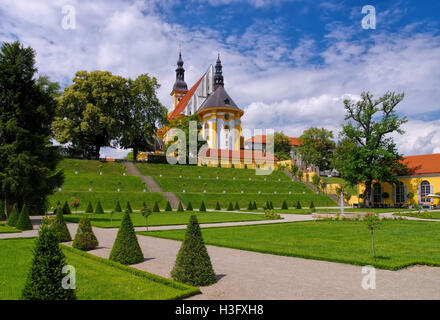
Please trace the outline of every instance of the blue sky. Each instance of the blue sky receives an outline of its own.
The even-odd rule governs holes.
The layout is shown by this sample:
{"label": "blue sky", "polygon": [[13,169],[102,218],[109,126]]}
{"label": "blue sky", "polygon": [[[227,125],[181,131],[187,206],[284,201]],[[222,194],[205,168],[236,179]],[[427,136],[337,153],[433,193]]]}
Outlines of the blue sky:
{"label": "blue sky", "polygon": [[[405,93],[405,100],[398,106],[399,113],[408,117],[409,121],[405,126],[406,134],[395,138],[402,153],[407,155],[440,152],[440,2],[432,0],[416,1],[391,1],[231,0],[152,0],[148,1],[104,0],[87,1],[75,0],[3,0],[0,9],[0,41],[18,40],[36,49],[39,72],[64,85],[69,85],[77,70],[108,70],[124,76],[135,77],[141,73],[148,73],[157,77],[162,86],[158,93],[163,104],[170,107],[171,99],[169,95],[175,76],[174,71],[180,42],[186,71],[185,76],[188,85],[192,86],[215,60],[219,49],[224,67],[225,88],[244,111],[243,124],[248,137],[254,129],[271,128],[282,131],[291,136],[298,136],[310,126],[326,127],[337,134],[344,120],[343,99],[348,98],[357,99],[362,91],[369,91],[378,96],[389,90]],[[362,9],[366,5],[373,5],[376,11],[376,29],[365,30],[361,27]],[[68,30],[62,29],[63,5],[71,5],[75,8],[76,29]],[[123,155],[124,151],[110,150],[107,155]]]}

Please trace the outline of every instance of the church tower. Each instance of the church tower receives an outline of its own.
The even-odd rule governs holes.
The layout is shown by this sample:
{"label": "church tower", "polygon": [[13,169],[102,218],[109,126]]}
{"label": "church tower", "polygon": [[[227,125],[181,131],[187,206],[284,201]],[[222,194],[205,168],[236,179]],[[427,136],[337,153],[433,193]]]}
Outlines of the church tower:
{"label": "church tower", "polygon": [[183,62],[181,54],[181,52],[179,49],[179,57],[177,62],[176,75],[176,79],[174,84],[173,89],[170,95],[172,96],[172,110],[174,110],[180,101],[183,97],[188,91],[187,85],[184,79],[184,76],[185,70],[183,67],[184,62]]}

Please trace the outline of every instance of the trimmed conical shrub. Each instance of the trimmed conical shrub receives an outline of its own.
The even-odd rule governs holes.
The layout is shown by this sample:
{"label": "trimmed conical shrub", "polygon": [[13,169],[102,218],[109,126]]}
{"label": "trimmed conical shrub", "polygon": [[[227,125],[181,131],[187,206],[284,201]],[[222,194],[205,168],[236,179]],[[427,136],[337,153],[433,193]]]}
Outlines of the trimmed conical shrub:
{"label": "trimmed conical shrub", "polygon": [[252,202],[250,200],[248,206],[247,210],[253,210],[254,209],[253,206]]}
{"label": "trimmed conical shrub", "polygon": [[0,221],[5,221],[7,218],[5,212],[5,206],[4,201],[1,201],[0,199]]}
{"label": "trimmed conical shrub", "polygon": [[253,205],[253,209],[256,210],[258,209],[256,202],[254,200]]}
{"label": "trimmed conical shrub", "polygon": [[204,286],[212,284],[216,282],[216,277],[212,266],[211,261],[204,243],[199,225],[196,216],[192,215],[188,224],[185,237],[176,259],[171,275],[174,280],[194,286]]}
{"label": "trimmed conical shrub", "polygon": [[127,201],[127,203],[125,211],[127,213],[133,213],[133,210],[132,209],[129,201]]}
{"label": "trimmed conical shrub", "polygon": [[114,211],[115,213],[119,213],[122,212],[122,209],[119,201],[117,201]]}
{"label": "trimmed conical shrub", "polygon": [[29,211],[26,205],[27,204],[24,204],[16,224],[16,228],[20,230],[32,230],[33,228],[32,223],[29,217]]}
{"label": "trimmed conical shrub", "polygon": [[94,211],[92,203],[89,201],[86,211],[86,213],[93,213]]}
{"label": "trimmed conical shrub", "polygon": [[216,205],[215,210],[221,210],[221,207],[218,201],[217,201]]}
{"label": "trimmed conical shrub", "polygon": [[234,209],[232,202],[229,202],[229,204],[227,210],[229,211],[233,211]]}
{"label": "trimmed conical shrub", "polygon": [[270,208],[272,211],[274,208],[272,201],[269,202]]}
{"label": "trimmed conical shrub", "polygon": [[17,223],[19,216],[19,212],[17,204],[14,204],[14,205],[9,216],[8,223],[9,226],[11,226],[15,227]]}
{"label": "trimmed conical shrub", "polygon": [[202,201],[199,211],[202,212],[206,212],[206,207],[203,200]]}
{"label": "trimmed conical shrub", "polygon": [[266,209],[270,209],[270,204],[268,200],[266,202],[265,208],[266,206]]}
{"label": "trimmed conical shrub", "polygon": [[188,203],[186,211],[193,211],[193,207],[191,203],[192,202],[188,202]]}
{"label": "trimmed conical shrub", "polygon": [[112,248],[109,259],[126,265],[133,264],[141,262],[144,258],[137,239],[130,216],[128,212],[126,212],[123,217],[117,236]]}
{"label": "trimmed conical shrub", "polygon": [[22,299],[27,300],[72,300],[76,299],[74,289],[64,289],[62,285],[62,281],[65,276],[62,272],[63,267],[68,264],[62,251],[58,243],[58,239],[54,230],[50,227],[48,223],[42,223],[36,243],[33,251],[34,255],[32,263],[22,294]]}
{"label": "trimmed conical shrub", "polygon": [[153,207],[153,210],[151,211],[156,212],[160,212],[159,205],[158,207],[158,203],[156,200]]}
{"label": "trimmed conical shrub", "polygon": [[286,201],[284,200],[282,204],[282,205],[281,209],[285,209],[284,210],[288,209],[288,206]]}
{"label": "trimmed conical shrub", "polygon": [[77,231],[75,236],[73,242],[72,246],[80,250],[87,251],[96,248],[98,244],[98,240],[93,232],[91,224],[89,219],[87,215],[83,215],[79,223]]}
{"label": "trimmed conical shrub", "polygon": [[102,207],[101,203],[98,199],[97,205],[96,205],[94,213],[97,214],[103,214],[104,212],[103,208]]}
{"label": "trimmed conical shrub", "polygon": [[67,201],[65,201],[63,207],[63,214],[71,214],[71,211]]}
{"label": "trimmed conical shrub", "polygon": [[302,207],[300,201],[298,200],[297,202],[296,209],[302,209]]}
{"label": "trimmed conical shrub", "polygon": [[177,207],[177,212],[183,212],[184,210],[181,202],[179,200],[178,209]]}
{"label": "trimmed conical shrub", "polygon": [[165,208],[165,211],[169,212],[167,211],[172,211],[172,209],[171,205],[169,201],[168,200]]}
{"label": "trimmed conical shrub", "polygon": [[313,200],[312,200],[309,206],[310,209],[314,209],[315,207]]}
{"label": "trimmed conical shrub", "polygon": [[63,207],[58,207],[56,210],[56,216],[52,224],[52,228],[54,229],[56,235],[58,236],[59,242],[65,242],[72,241],[72,239],[69,231],[66,224],[63,213],[62,208]]}
{"label": "trimmed conical shrub", "polygon": [[240,207],[237,201],[235,204],[235,210],[240,210]]}

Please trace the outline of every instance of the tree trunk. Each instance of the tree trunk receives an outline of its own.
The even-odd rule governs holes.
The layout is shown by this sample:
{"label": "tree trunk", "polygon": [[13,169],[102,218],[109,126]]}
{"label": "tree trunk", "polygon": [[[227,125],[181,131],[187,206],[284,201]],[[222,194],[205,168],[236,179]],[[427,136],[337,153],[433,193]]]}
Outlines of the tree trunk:
{"label": "tree trunk", "polygon": [[364,202],[366,207],[370,207],[371,205],[370,201],[371,197],[371,187],[372,183],[371,181],[367,181],[365,184],[365,195]]}
{"label": "tree trunk", "polygon": [[138,149],[134,147],[133,150],[133,162],[136,163],[137,161]]}
{"label": "tree trunk", "polygon": [[95,160],[99,160],[100,158],[100,148],[102,148],[98,145],[96,145],[95,148]]}

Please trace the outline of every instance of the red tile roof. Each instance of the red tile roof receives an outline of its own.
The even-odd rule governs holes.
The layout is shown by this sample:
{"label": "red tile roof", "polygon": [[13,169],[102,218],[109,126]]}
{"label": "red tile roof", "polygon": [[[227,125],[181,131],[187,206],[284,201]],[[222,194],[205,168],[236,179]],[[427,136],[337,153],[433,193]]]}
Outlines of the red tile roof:
{"label": "red tile roof", "polygon": [[[246,139],[246,143],[259,143],[266,144],[266,135],[256,135],[247,140]],[[301,144],[303,143],[299,142],[299,138],[292,137],[288,137],[289,139],[289,145],[294,146],[298,146],[303,145]]]}
{"label": "red tile roof", "polygon": [[271,154],[262,152],[257,150],[256,151],[250,150],[237,150],[237,151],[222,149],[207,149],[205,156],[208,157],[218,158],[241,159],[239,160],[248,159],[259,160],[274,161],[279,160]]}
{"label": "red tile roof", "polygon": [[435,154],[420,155],[412,156],[408,156],[404,157],[403,163],[407,166],[412,176],[413,175],[423,175],[436,174],[440,174],[440,153]]}
{"label": "red tile roof", "polygon": [[195,91],[199,85],[204,76],[204,74],[196,83],[184,96],[173,111],[169,114],[168,119],[173,119],[178,116],[181,112],[183,112],[187,104],[193,95]]}

